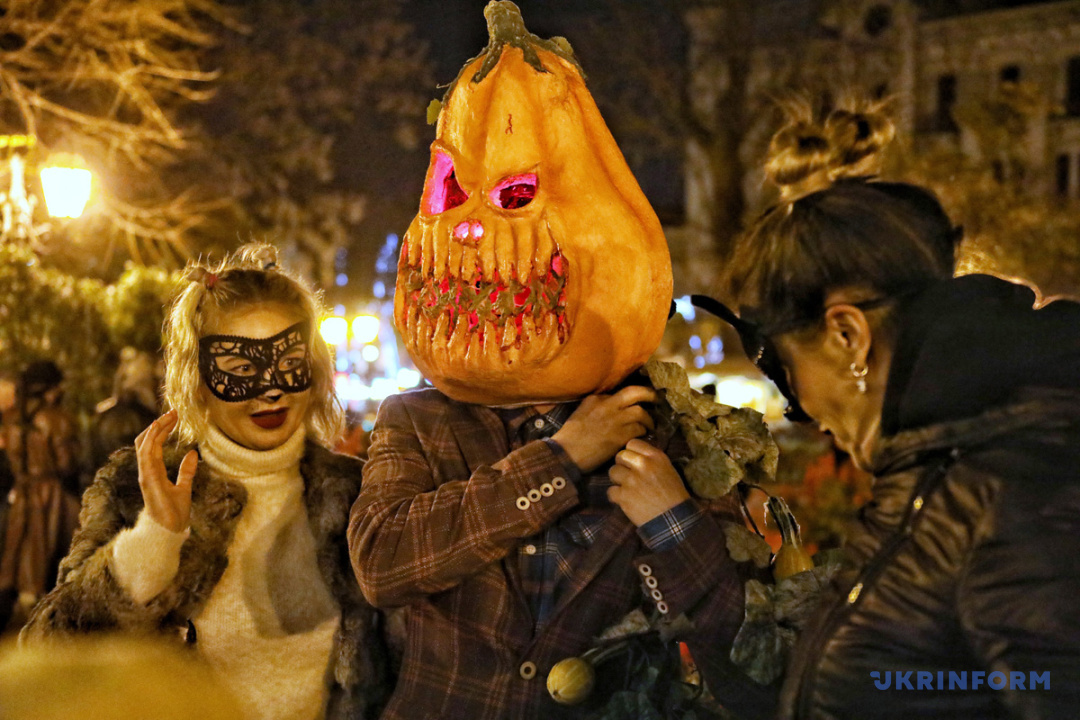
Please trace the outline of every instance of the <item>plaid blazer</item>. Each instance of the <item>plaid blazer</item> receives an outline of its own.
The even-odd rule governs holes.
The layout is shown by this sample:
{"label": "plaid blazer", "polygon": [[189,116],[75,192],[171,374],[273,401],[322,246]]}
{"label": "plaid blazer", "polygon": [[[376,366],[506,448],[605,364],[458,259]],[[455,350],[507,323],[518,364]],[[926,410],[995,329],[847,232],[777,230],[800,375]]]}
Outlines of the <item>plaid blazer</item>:
{"label": "plaid blazer", "polygon": [[676,548],[654,553],[642,544],[632,523],[614,507],[592,545],[580,556],[568,589],[562,593],[550,618],[537,630],[521,588],[516,555],[521,540],[534,535],[579,504],[577,491],[549,444],[538,440],[513,449],[501,417],[489,407],[455,402],[436,390],[426,389],[389,397],[382,403],[373,433],[361,491],[352,509],[348,535],[351,560],[364,596],[378,608],[406,607],[407,637],[398,685],[382,718],[392,720],[582,718],[591,706],[564,707],[551,699],[546,690],[546,674],[557,661],[585,652],[602,631],[639,606],[650,612],[659,605],[671,619],[685,613],[694,628],[685,639],[715,694],[723,700],[730,645],[743,619],[743,586],[739,570],[727,554],[718,516],[734,518],[735,504],[711,509]]}

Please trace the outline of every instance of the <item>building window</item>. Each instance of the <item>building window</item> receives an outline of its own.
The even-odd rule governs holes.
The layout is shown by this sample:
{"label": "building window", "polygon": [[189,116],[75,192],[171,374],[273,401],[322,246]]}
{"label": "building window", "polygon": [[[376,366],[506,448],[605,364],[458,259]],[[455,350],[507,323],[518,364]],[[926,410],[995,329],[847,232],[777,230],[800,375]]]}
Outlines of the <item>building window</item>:
{"label": "building window", "polygon": [[864,31],[871,37],[876,37],[880,35],[889,28],[892,23],[892,9],[886,5],[878,4],[869,9],[864,18]]}
{"label": "building window", "polygon": [[939,76],[937,84],[937,101],[935,119],[935,126],[938,131],[956,132],[958,129],[952,115],[952,110],[956,102],[957,82],[955,75],[949,74]]}
{"label": "building window", "polygon": [[826,89],[820,92],[819,97],[819,105],[822,118],[823,117],[827,117],[832,113],[835,108],[835,100],[833,94],[830,90]]}
{"label": "building window", "polygon": [[1001,68],[999,75],[1000,82],[1005,83],[1016,83],[1020,81],[1021,77],[1021,70],[1019,65],[1009,65]]}
{"label": "building window", "polygon": [[1067,63],[1067,86],[1065,104],[1066,113],[1070,116],[1080,116],[1080,56],[1074,56],[1069,59]]}
{"label": "building window", "polygon": [[1000,159],[994,159],[991,163],[992,176],[997,183],[1004,183],[1006,178],[1005,165]]}
{"label": "building window", "polygon": [[1069,193],[1071,156],[1067,154],[1059,154],[1056,158],[1056,188],[1057,194],[1061,197],[1067,197]]}

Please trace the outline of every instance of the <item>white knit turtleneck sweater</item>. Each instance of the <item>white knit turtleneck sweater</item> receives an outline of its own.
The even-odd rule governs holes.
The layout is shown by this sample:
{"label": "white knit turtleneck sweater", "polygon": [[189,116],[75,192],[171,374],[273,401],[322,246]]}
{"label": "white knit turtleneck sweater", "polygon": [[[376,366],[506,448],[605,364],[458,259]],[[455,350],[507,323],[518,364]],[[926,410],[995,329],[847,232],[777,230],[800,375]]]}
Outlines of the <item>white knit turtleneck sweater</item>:
{"label": "white knit turtleneck sweater", "polygon": [[[243,484],[249,495],[227,552],[230,563],[199,615],[194,618],[200,654],[212,665],[245,708],[247,717],[286,720],[321,717],[326,700],[327,670],[340,611],[317,567],[315,543],[308,524],[299,465],[304,448],[304,428],[300,428],[284,445],[269,451],[255,451],[239,446],[211,426],[208,436],[199,444],[201,460],[215,476]],[[111,563],[116,578],[137,602],[145,603],[164,590],[174,578],[178,567],[180,548],[188,533],[172,533],[142,513],[135,527],[116,536]]]}

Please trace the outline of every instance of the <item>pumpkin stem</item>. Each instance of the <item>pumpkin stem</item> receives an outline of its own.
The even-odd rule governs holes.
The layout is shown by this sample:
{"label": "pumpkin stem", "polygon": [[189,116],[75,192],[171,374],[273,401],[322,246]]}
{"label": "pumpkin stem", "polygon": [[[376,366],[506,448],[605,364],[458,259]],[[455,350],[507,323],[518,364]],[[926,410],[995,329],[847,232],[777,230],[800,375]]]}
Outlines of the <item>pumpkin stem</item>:
{"label": "pumpkin stem", "polygon": [[498,63],[504,46],[508,45],[521,49],[526,62],[538,72],[547,72],[536,51],[537,48],[550,52],[573,64],[584,79],[584,74],[568,41],[561,37],[545,40],[527,31],[518,6],[509,0],[491,0],[484,9],[489,35],[489,43],[481,53],[486,56],[484,62],[471,79],[475,83],[481,82]]}
{"label": "pumpkin stem", "polygon": [[801,546],[801,541],[799,525],[784,499],[779,497],[769,496],[767,503],[767,508],[772,515],[781,534],[783,543],[792,545]]}

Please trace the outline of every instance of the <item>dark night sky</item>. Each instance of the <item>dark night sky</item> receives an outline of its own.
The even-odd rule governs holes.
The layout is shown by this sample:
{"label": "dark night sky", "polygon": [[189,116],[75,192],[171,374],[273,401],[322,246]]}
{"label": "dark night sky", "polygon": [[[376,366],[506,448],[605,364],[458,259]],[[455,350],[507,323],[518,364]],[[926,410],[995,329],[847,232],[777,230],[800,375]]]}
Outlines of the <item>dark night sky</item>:
{"label": "dark night sky", "polygon": [[[466,60],[474,56],[486,45],[487,36],[483,10],[488,0],[407,0],[406,16],[414,22],[420,35],[429,42],[432,55],[436,63],[436,76],[439,83],[449,83]],[[515,0],[521,11],[529,30],[542,37],[557,35],[567,36],[573,45],[576,39],[574,33],[576,21],[597,11],[603,5],[603,0]]]}

